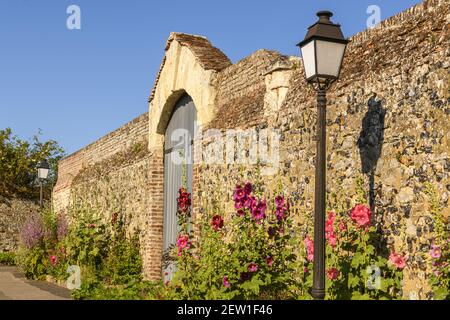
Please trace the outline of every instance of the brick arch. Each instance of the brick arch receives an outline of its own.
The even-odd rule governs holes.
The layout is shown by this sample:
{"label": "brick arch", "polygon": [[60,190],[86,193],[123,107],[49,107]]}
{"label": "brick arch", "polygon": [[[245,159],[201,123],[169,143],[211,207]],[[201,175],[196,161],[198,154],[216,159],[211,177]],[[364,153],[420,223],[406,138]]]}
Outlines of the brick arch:
{"label": "brick arch", "polygon": [[215,101],[217,90],[215,83],[218,72],[231,64],[228,58],[218,49],[212,46],[210,42],[204,37],[176,33],[172,33],[167,41],[165,56],[149,100],[149,149],[159,147],[163,139],[164,129],[168,122],[174,106],[184,92],[191,96],[197,109],[198,122],[201,127],[212,120],[216,112]]}
{"label": "brick arch", "polygon": [[[149,100],[149,150],[152,155],[149,170],[150,179],[149,192],[150,209],[144,216],[145,224],[141,247],[143,260],[144,277],[148,279],[161,279],[163,244],[164,216],[164,162],[163,155],[165,130],[170,120],[174,107],[183,94],[189,95],[192,99],[197,110],[197,125],[201,127],[209,123],[213,118],[216,112],[215,102],[217,90],[215,85],[218,72],[231,64],[228,58],[218,49],[212,46],[210,42],[204,37],[176,33],[172,33],[167,41],[165,56]],[[194,164],[193,173],[193,189],[197,185],[198,177],[198,168]],[[197,199],[193,191],[193,201],[194,207]]]}

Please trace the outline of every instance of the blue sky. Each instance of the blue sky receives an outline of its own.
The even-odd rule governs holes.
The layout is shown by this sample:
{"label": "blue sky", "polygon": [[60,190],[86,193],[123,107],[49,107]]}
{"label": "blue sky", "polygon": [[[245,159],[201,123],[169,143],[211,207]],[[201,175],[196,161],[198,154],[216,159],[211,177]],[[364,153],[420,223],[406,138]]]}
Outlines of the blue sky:
{"label": "blue sky", "polygon": [[[262,48],[276,50],[284,54],[298,55],[298,48],[294,45],[304,37],[307,27],[316,20],[315,14],[318,10],[327,9],[335,13],[333,21],[341,23],[345,35],[350,36],[365,29],[369,15],[366,11],[369,5],[379,5],[383,20],[422,1],[419,0],[280,0],[276,1],[256,0],[226,0],[221,1],[199,0],[146,1],[142,0],[0,0],[0,129],[11,127],[21,138],[29,138],[41,128],[43,132],[43,139],[56,139],[68,153],[74,152],[148,110],[147,100],[162,59],[166,39],[171,31],[205,35],[216,46],[235,62]],[[67,7],[74,4],[81,8],[81,30],[70,30],[66,28]]]}

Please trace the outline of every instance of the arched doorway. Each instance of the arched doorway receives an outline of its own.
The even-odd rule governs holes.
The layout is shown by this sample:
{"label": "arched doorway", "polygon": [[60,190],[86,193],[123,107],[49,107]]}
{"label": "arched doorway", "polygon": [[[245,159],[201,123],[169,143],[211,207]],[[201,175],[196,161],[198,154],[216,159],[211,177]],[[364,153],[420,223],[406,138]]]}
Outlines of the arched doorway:
{"label": "arched doorway", "polygon": [[164,203],[163,248],[164,252],[163,263],[163,277],[165,281],[170,279],[175,269],[175,264],[167,259],[167,253],[176,243],[178,231],[177,210],[177,204],[178,190],[185,183],[188,191],[192,194],[193,168],[193,140],[196,129],[197,111],[192,99],[189,95],[185,94],[178,101],[175,105],[170,119],[165,132],[164,155]]}

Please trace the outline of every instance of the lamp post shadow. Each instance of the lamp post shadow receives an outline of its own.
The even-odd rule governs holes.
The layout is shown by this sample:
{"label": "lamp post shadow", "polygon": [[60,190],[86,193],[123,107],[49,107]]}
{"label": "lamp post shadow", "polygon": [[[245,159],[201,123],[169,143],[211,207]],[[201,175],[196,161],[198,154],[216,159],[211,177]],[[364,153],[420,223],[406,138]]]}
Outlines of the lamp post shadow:
{"label": "lamp post shadow", "polygon": [[378,161],[381,155],[384,140],[385,116],[387,111],[383,108],[382,101],[376,99],[376,93],[368,100],[368,109],[362,121],[362,127],[357,144],[359,149],[363,174],[368,175],[369,179],[369,203],[371,211],[374,212],[375,208],[375,174]]}

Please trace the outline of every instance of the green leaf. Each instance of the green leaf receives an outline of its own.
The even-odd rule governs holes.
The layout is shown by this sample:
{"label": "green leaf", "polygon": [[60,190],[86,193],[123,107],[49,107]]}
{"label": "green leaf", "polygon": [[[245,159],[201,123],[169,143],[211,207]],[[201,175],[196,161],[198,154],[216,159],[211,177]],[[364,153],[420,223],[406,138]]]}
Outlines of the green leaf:
{"label": "green leaf", "polygon": [[353,268],[357,268],[361,263],[363,259],[363,257],[361,253],[360,252],[356,252],[352,259],[351,264],[351,265]]}
{"label": "green leaf", "polygon": [[352,294],[351,299],[354,300],[370,300],[370,296],[367,294],[361,294],[360,292],[356,291],[352,292]]}
{"label": "green leaf", "polygon": [[434,299],[437,300],[442,300],[446,299],[446,298],[449,294],[449,292],[447,288],[443,287],[440,287],[434,291]]}

